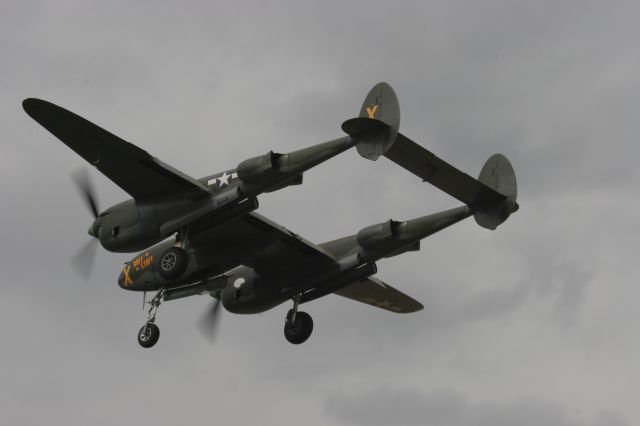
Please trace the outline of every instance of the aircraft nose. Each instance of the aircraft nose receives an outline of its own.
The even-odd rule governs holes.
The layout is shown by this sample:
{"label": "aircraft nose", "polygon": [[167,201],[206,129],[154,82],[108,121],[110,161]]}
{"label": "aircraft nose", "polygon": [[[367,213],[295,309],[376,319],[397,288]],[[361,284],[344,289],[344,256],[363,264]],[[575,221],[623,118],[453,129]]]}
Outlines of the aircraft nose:
{"label": "aircraft nose", "polygon": [[117,282],[120,288],[125,288],[124,277],[124,272],[121,272],[118,278]]}

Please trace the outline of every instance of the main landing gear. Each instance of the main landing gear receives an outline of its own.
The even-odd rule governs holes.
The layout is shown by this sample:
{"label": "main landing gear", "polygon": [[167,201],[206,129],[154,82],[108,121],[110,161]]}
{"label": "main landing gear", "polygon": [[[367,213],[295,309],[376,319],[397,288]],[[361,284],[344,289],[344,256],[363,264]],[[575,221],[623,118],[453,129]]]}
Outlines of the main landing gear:
{"label": "main landing gear", "polygon": [[160,335],[160,331],[157,325],[155,325],[155,320],[156,312],[164,297],[165,292],[164,288],[157,293],[149,303],[150,307],[148,311],[147,320],[146,324],[138,331],[138,341],[141,346],[145,348],[152,348],[157,342]]}
{"label": "main landing gear", "polygon": [[294,304],[293,308],[288,312],[285,321],[284,331],[285,337],[291,344],[300,344],[306,341],[310,336],[313,330],[313,321],[310,315],[305,312],[298,311],[298,306],[300,302],[300,295],[293,298]]}
{"label": "main landing gear", "polygon": [[189,229],[185,228],[177,232],[175,246],[168,249],[161,255],[159,266],[159,272],[162,277],[167,280],[170,281],[177,279],[186,271],[188,264],[188,255],[185,249],[189,245],[188,230]]}

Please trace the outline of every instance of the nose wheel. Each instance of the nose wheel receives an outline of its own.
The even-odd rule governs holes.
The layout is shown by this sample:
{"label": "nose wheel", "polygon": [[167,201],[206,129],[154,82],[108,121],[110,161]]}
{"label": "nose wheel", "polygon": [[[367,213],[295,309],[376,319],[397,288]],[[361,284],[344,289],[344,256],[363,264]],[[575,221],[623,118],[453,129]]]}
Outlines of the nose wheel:
{"label": "nose wheel", "polygon": [[139,330],[138,335],[138,342],[141,346],[145,348],[149,348],[155,345],[159,339],[160,333],[158,326],[153,323],[147,323]]}
{"label": "nose wheel", "polygon": [[306,341],[310,336],[313,330],[313,321],[311,316],[305,312],[298,311],[299,297],[295,297],[294,300],[294,307],[288,312],[285,320],[284,333],[286,339],[293,344],[300,344]]}

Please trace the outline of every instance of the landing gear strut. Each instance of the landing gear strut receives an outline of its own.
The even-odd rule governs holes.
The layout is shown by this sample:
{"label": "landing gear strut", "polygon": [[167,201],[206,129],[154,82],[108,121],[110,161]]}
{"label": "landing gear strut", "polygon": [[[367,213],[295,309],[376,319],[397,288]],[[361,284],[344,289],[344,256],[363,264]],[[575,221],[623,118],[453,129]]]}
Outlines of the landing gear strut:
{"label": "landing gear strut", "polygon": [[305,312],[298,311],[298,307],[300,302],[300,295],[293,298],[294,304],[293,308],[287,313],[284,329],[285,338],[292,344],[300,344],[306,341],[311,335],[313,328],[313,321],[310,315]]}
{"label": "landing gear strut", "polygon": [[155,325],[155,320],[156,312],[164,297],[165,290],[161,289],[153,298],[150,302],[146,302],[150,305],[147,316],[147,320],[144,326],[138,331],[138,341],[141,346],[145,348],[150,348],[156,344],[160,335],[160,331],[157,325]]}

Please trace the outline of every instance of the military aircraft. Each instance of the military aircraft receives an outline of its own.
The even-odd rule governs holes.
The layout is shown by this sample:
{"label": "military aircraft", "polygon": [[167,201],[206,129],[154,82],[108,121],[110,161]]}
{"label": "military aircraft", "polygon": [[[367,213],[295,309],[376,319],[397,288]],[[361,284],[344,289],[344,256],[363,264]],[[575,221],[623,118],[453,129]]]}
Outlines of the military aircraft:
{"label": "military aircraft", "polygon": [[[221,303],[227,311],[239,314],[261,313],[291,299],[293,305],[285,317],[284,334],[289,343],[300,344],[307,340],[314,329],[311,316],[299,310],[300,305],[332,293],[396,313],[411,313],[424,308],[420,303],[375,277],[379,260],[419,249],[422,239],[473,215],[481,227],[493,230],[518,209],[516,179],[512,166],[505,156],[497,153],[489,158],[476,179],[450,165],[399,132],[400,112],[396,94],[388,83],[377,83],[367,95],[358,116],[341,124],[346,136],[286,154],[271,152],[240,162],[237,167],[199,179],[194,179],[154,157],[144,150],[108,132],[74,113],[46,101],[32,98],[22,101],[25,112],[132,197],[101,212],[87,179],[79,179],[80,190],[95,218],[87,232],[107,250],[113,252],[140,252],[119,272],[118,285],[125,290],[146,292],[156,292],[148,304],[147,320],[138,333],[139,344],[148,349],[159,340],[159,329],[155,323],[157,310],[162,302],[195,295],[209,295],[213,297],[207,323],[214,324]],[[383,156],[462,202],[463,206],[406,221],[391,220],[363,228],[353,235],[316,245],[255,212],[259,195],[302,183],[305,171],[353,147],[366,159],[375,160]]]}

